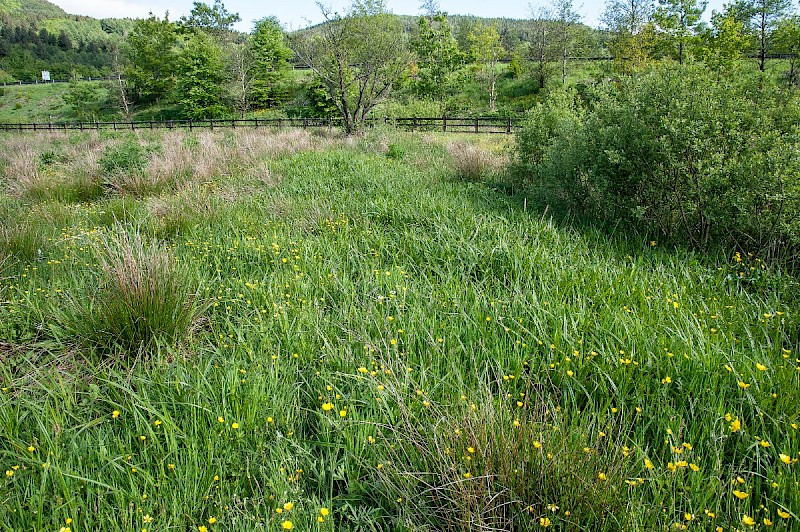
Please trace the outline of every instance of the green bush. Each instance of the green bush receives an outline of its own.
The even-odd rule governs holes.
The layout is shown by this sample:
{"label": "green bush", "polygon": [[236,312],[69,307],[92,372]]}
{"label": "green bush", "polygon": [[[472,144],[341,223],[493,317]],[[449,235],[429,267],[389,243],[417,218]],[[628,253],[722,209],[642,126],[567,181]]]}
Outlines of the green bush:
{"label": "green bush", "polygon": [[603,220],[627,220],[648,231],[683,240],[701,249],[717,243],[768,257],[791,257],[800,247],[800,100],[796,93],[788,93],[762,80],[758,82],[732,76],[722,77],[695,66],[660,66],[651,71],[586,90],[580,98],[576,93],[560,93],[534,109],[518,139],[516,173],[519,184],[537,188]]}
{"label": "green bush", "polygon": [[99,163],[104,173],[111,174],[143,172],[147,163],[147,154],[145,148],[135,139],[129,139],[118,144],[107,147],[100,158]]}

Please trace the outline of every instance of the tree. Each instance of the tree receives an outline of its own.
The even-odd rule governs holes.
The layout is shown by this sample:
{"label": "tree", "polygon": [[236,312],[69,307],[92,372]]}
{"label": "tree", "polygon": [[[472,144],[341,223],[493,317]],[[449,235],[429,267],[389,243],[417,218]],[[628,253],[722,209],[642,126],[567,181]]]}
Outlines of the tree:
{"label": "tree", "polygon": [[126,120],[130,121],[132,117],[132,102],[130,96],[130,92],[127,80],[123,78],[122,74],[121,57],[119,46],[115,46],[113,52],[113,67],[116,80],[113,85],[116,91],[118,103]]}
{"label": "tree", "polygon": [[538,13],[534,14],[531,23],[531,31],[530,40],[527,47],[527,53],[528,59],[532,67],[532,73],[539,89],[543,89],[550,74],[549,62],[552,62],[557,51],[554,41],[552,33],[554,26],[549,9],[544,8],[540,8]]}
{"label": "tree", "polygon": [[654,44],[654,34],[651,19],[653,8],[652,0],[608,0],[602,21],[613,34],[609,47],[617,60],[623,63],[625,71],[643,65],[651,55]]}
{"label": "tree", "polygon": [[256,21],[252,36],[252,44],[253,76],[252,89],[253,101],[257,106],[267,108],[279,103],[286,98],[286,87],[285,83],[290,67],[289,61],[295,53],[287,46],[285,34],[278,20],[273,16]]}
{"label": "tree", "polygon": [[766,57],[772,47],[773,34],[780,20],[787,16],[792,4],[791,0],[740,0],[736,5],[737,11],[749,20],[751,27],[757,38],[759,68],[763,73],[765,69]]}
{"label": "tree", "polygon": [[555,16],[555,42],[558,48],[561,64],[562,86],[566,86],[567,66],[569,56],[574,53],[575,46],[577,41],[578,25],[580,21],[580,16],[574,9],[573,4],[573,0],[553,0],[553,12]]}
{"label": "tree", "polygon": [[422,0],[420,3],[420,10],[424,16],[431,19],[438,14],[441,13],[439,0]]}
{"label": "tree", "polygon": [[703,60],[718,72],[728,70],[732,67],[735,61],[742,57],[751,40],[747,34],[744,24],[733,6],[727,6],[724,12],[714,12],[711,19],[712,27],[706,38],[707,43],[702,52]]}
{"label": "tree", "polygon": [[229,56],[227,62],[230,68],[230,75],[227,90],[227,94],[232,103],[234,108],[241,113],[241,118],[244,119],[248,110],[250,110],[253,103],[253,96],[252,92],[254,79],[253,50],[251,42],[233,43],[228,49]]}
{"label": "tree", "polygon": [[788,80],[790,85],[800,85],[800,72],[798,72],[798,59],[800,56],[800,16],[794,16],[785,18],[779,22],[775,30],[774,41],[776,51],[788,58],[789,66],[789,70],[787,74]]}
{"label": "tree", "polygon": [[211,36],[202,31],[196,31],[191,35],[180,56],[179,62],[178,99],[184,115],[190,119],[204,119],[218,117],[224,114],[225,108],[223,101],[224,86],[226,82],[225,68],[220,47]]}
{"label": "tree", "polygon": [[231,31],[233,24],[242,21],[238,13],[229,13],[225,7],[221,0],[215,0],[212,6],[199,1],[193,1],[194,6],[188,17],[181,17],[181,24],[185,27],[191,29],[199,29],[210,32],[218,37]]}
{"label": "tree", "polygon": [[57,41],[59,48],[66,51],[72,49],[72,43],[69,37],[65,31],[61,30],[58,37]]}
{"label": "tree", "polygon": [[471,47],[471,51],[479,67],[479,71],[483,73],[487,81],[487,90],[489,94],[489,106],[491,111],[494,111],[496,107],[496,65],[505,53],[496,25],[485,25],[480,23],[475,26],[469,36]]}
{"label": "tree", "polygon": [[320,27],[301,33],[294,44],[295,53],[310,67],[326,87],[343,120],[345,129],[350,134],[359,131],[363,126],[366,117],[375,106],[388,97],[394,84],[409,64],[409,58],[400,23],[397,18],[387,13],[382,0],[356,0],[344,16],[337,14],[318,4],[326,20]]}
{"label": "tree", "polygon": [[419,94],[433,96],[439,103],[443,111],[445,98],[452,85],[452,74],[463,62],[463,56],[453,35],[451,27],[447,19],[447,13],[434,13],[431,17],[420,17],[418,24],[418,32],[411,42],[411,48],[415,53],[417,61],[417,69],[414,81],[415,88]]}
{"label": "tree", "polygon": [[658,28],[668,37],[670,46],[674,45],[676,49],[676,58],[679,64],[683,64],[685,49],[689,43],[697,39],[697,34],[701,24],[701,17],[707,6],[707,0],[659,0],[659,5],[654,14],[654,20]]}
{"label": "tree", "polygon": [[158,102],[172,92],[175,85],[174,73],[176,67],[178,38],[175,25],[168,20],[168,13],[161,19],[156,18],[151,12],[149,18],[135,21],[134,27],[127,40],[128,67],[126,71],[126,77],[137,102],[142,103]]}

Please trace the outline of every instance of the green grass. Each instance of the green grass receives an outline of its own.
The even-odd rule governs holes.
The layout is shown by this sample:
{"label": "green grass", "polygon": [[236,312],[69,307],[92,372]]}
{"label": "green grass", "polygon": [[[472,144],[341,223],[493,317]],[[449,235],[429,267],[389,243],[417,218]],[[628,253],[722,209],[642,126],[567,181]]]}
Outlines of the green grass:
{"label": "green grass", "polygon": [[[472,138],[488,157],[503,158],[505,138],[402,134],[378,129],[360,140],[315,138],[292,149],[244,149],[241,133],[181,139],[148,135],[142,143],[185,148],[196,157],[217,149],[225,156],[205,174],[185,174],[183,186],[146,197],[121,196],[113,188],[89,204],[0,197],[17,215],[0,219],[6,229],[35,220],[53,232],[39,256],[11,256],[0,281],[0,472],[0,530],[168,530],[278,530],[289,521],[296,530],[539,530],[544,524],[560,530],[746,529],[744,515],[779,531],[798,528],[800,458],[797,282],[749,257],[701,256],[641,237],[604,232],[573,220],[558,223],[487,184],[504,178],[496,169],[474,181],[460,180],[447,144]],[[198,287],[203,310],[184,335],[153,343],[149,349],[97,350],[57,324],[62,314],[98,308],[98,288],[109,286],[97,240],[122,238],[123,232],[166,250]],[[58,137],[58,142],[75,145],[122,142],[122,138]],[[51,149],[48,143],[33,141],[32,150]]]}
{"label": "green grass", "polygon": [[64,83],[55,83],[51,84],[29,85],[10,85],[3,88],[4,94],[0,99],[0,123],[28,123],[33,122],[46,123],[52,120],[62,120],[68,110],[62,98],[70,85]]}

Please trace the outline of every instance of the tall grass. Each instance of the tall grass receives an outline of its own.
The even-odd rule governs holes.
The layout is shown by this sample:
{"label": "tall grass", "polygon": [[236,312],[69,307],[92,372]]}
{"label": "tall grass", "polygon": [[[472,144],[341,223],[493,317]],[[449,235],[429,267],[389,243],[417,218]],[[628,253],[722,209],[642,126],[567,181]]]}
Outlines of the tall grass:
{"label": "tall grass", "polygon": [[107,352],[122,351],[123,355],[134,356],[159,346],[173,346],[185,340],[200,309],[197,288],[187,267],[178,262],[170,250],[153,242],[147,243],[137,231],[131,232],[117,224],[109,234],[99,234],[99,238],[93,245],[99,268],[98,286],[85,297],[70,297],[65,307],[58,312],[59,320],[67,332],[83,343]]}
{"label": "tall grass", "polygon": [[[754,529],[797,528],[800,473],[798,282],[754,257],[695,253],[631,234],[610,234],[576,221],[558,223],[478,181],[455,179],[447,147],[459,137],[419,136],[380,131],[355,141],[309,139],[309,148],[228,162],[157,197],[105,197],[88,204],[38,204],[31,216],[56,235],[36,258],[18,258],[6,272],[0,304],[0,340],[19,347],[0,366],[0,529],[91,530],[281,530],[291,523],[294,530],[581,530]],[[243,139],[222,134],[207,141],[233,157]],[[197,155],[202,136],[185,136],[174,149]],[[504,141],[475,138],[478,148],[501,154]],[[171,136],[143,138],[166,149]]]}

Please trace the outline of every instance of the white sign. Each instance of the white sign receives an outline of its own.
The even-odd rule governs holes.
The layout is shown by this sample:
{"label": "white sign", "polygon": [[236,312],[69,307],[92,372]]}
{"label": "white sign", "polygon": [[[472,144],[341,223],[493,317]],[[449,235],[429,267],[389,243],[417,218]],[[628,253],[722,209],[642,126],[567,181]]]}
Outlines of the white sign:
{"label": "white sign", "polygon": [[50,81],[50,72],[48,71],[42,71],[42,80],[45,81]]}

